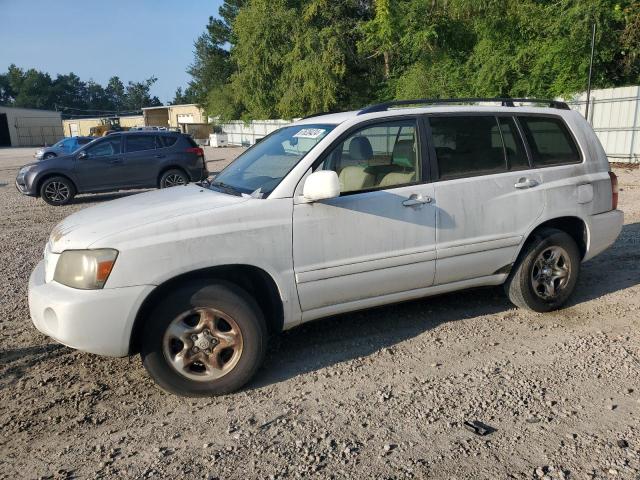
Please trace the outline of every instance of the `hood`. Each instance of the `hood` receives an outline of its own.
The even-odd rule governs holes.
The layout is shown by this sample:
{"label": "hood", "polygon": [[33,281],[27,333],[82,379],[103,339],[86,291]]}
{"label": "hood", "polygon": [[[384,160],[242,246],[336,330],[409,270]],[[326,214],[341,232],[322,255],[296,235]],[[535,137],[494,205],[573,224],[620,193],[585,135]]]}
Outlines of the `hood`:
{"label": "hood", "polygon": [[84,209],[69,216],[54,228],[49,238],[49,247],[52,252],[58,253],[68,249],[84,249],[102,238],[153,223],[165,221],[188,214],[208,211],[245,202],[246,198],[229,195],[204,188],[193,184],[178,186],[129,196]]}

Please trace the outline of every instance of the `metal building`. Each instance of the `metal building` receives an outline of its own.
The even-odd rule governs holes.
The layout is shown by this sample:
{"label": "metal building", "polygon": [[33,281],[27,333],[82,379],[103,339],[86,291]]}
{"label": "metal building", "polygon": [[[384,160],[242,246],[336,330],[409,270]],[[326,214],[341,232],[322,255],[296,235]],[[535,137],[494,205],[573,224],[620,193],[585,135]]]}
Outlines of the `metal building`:
{"label": "metal building", "polygon": [[50,145],[58,141],[64,136],[61,116],[60,112],[45,110],[18,108],[0,106],[0,147],[5,146],[21,147]]}

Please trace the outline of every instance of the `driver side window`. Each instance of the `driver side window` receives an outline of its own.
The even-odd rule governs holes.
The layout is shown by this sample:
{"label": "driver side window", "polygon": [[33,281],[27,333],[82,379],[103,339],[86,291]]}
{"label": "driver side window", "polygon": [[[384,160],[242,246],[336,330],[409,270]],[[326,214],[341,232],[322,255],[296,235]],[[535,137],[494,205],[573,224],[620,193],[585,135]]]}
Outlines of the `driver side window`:
{"label": "driver side window", "polygon": [[92,157],[102,157],[116,155],[120,153],[120,146],[121,140],[118,136],[118,138],[112,138],[104,140],[98,143],[87,149],[87,153]]}
{"label": "driver side window", "polygon": [[420,179],[420,165],[418,152],[417,127],[415,120],[401,120],[368,126],[350,135],[327,156],[319,170],[334,170],[338,175],[342,194],[376,189],[392,188],[415,183]]}

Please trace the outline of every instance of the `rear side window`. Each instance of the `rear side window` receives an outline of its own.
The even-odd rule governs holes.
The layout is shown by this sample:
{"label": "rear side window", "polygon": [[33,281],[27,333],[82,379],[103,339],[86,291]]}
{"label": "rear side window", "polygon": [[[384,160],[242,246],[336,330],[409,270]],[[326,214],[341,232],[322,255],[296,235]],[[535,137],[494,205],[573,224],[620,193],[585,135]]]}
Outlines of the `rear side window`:
{"label": "rear side window", "polygon": [[177,140],[177,136],[159,136],[160,144],[163,147],[170,147],[174,145],[175,144]]}
{"label": "rear side window", "polygon": [[562,120],[554,118],[518,116],[518,119],[521,124],[532,154],[534,165],[538,167],[580,162],[581,158],[576,145],[574,141]]}
{"label": "rear side window", "polygon": [[499,123],[495,116],[456,116],[448,117],[434,116],[429,118],[432,134],[433,143],[435,148],[440,178],[445,179],[496,173],[502,172],[507,170]]}
{"label": "rear side window", "polygon": [[126,150],[128,153],[147,150],[151,150],[156,148],[155,135],[127,135]]}

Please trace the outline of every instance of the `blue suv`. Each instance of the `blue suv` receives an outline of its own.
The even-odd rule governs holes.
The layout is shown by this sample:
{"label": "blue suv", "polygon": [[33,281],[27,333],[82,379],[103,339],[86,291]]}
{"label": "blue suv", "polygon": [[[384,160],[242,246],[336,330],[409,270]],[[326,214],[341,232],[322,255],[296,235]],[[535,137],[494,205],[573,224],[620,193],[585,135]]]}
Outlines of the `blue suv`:
{"label": "blue suv", "polygon": [[190,136],[176,132],[123,132],[96,139],[70,154],[48,158],[23,166],[17,175],[16,186],[21,193],[31,196],[39,196],[47,203],[57,206],[69,203],[77,193],[96,193],[128,189],[151,188],[163,188],[181,185],[206,179],[208,175],[203,149],[198,146]]}

